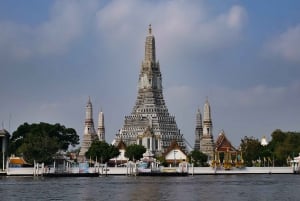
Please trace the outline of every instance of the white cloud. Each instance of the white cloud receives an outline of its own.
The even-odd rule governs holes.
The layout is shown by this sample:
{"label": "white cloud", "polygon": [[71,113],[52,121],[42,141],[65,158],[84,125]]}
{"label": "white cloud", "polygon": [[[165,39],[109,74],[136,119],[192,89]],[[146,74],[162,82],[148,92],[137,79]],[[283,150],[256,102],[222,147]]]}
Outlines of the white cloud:
{"label": "white cloud", "polygon": [[279,57],[291,62],[300,62],[300,24],[290,28],[284,32],[277,36],[276,36],[270,41],[266,44],[266,49],[272,56]]}
{"label": "white cloud", "polygon": [[[146,27],[149,23],[153,23],[153,32],[159,42],[159,47],[160,57],[176,58],[184,53],[195,51],[207,51],[216,50],[230,46],[236,43],[241,35],[241,31],[247,19],[247,11],[241,6],[234,5],[226,12],[213,16],[208,13],[206,7],[199,1],[157,1],[154,3],[150,1],[138,1],[136,0],[126,1],[115,0],[106,5],[107,6],[97,12],[97,22],[98,30],[102,36],[109,38],[108,45],[114,45],[125,39],[128,43],[137,44],[136,40],[147,33]],[[145,29],[137,29],[137,27],[145,27]]]}
{"label": "white cloud", "polygon": [[244,26],[245,21],[247,18],[247,14],[244,8],[240,6],[234,5],[236,6],[232,6],[230,10],[227,15],[226,17],[225,15],[225,21],[227,21],[228,26],[234,28],[239,29]]}
{"label": "white cloud", "polygon": [[46,22],[36,29],[36,39],[35,43],[36,47],[36,51],[42,54],[59,54],[66,51],[71,43],[82,34],[83,30],[83,17],[84,13],[80,11],[85,9],[81,7],[81,6],[74,2],[60,1],[55,4],[52,10],[50,17],[50,21]]}
{"label": "white cloud", "polygon": [[87,35],[89,31],[99,30],[97,34],[101,42],[101,46],[111,47],[114,49],[120,49],[122,43],[126,46],[130,46],[130,50],[125,52],[128,54],[136,54],[140,52],[140,48],[144,42],[143,38],[147,31],[147,24],[153,23],[153,31],[159,43],[159,58],[169,59],[183,55],[182,53],[217,50],[230,46],[236,42],[245,23],[247,14],[243,7],[234,5],[223,13],[212,16],[208,12],[205,5],[198,1],[145,1],[131,0],[127,1],[115,0],[107,2],[101,8],[98,1],[90,1],[86,2],[76,1],[56,1],[50,10],[48,20],[39,24],[34,26],[12,22],[0,22],[0,50],[2,57],[10,56],[14,59],[26,59],[39,56],[58,55],[64,54],[71,49],[74,43]]}
{"label": "white cloud", "polygon": [[89,16],[93,13],[92,11],[96,9],[95,2],[92,1],[81,3],[77,1],[56,1],[50,11],[49,20],[42,23],[34,27],[26,24],[20,24],[12,22],[8,22],[0,21],[0,39],[1,55],[11,57],[14,59],[26,59],[42,55],[46,56],[49,55],[60,55],[66,52],[76,40],[82,35],[85,30],[85,24],[90,20]]}

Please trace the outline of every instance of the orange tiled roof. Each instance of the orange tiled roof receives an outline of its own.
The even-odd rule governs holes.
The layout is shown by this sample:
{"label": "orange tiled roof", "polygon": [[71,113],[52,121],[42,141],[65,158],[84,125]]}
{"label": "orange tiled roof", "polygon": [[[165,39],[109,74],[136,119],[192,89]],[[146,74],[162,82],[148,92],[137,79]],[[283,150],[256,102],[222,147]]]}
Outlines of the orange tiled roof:
{"label": "orange tiled roof", "polygon": [[218,151],[224,152],[228,151],[233,152],[237,151],[231,144],[231,143],[227,138],[225,135],[224,131],[222,131],[219,135],[217,139],[215,144],[217,152]]}
{"label": "orange tiled roof", "polygon": [[23,165],[28,163],[22,158],[20,157],[13,157],[15,158],[10,158],[9,161],[10,164]]}
{"label": "orange tiled roof", "polygon": [[165,156],[170,152],[175,149],[178,149],[183,153],[187,155],[181,148],[175,140],[174,139],[171,143],[171,144],[164,153],[163,155]]}

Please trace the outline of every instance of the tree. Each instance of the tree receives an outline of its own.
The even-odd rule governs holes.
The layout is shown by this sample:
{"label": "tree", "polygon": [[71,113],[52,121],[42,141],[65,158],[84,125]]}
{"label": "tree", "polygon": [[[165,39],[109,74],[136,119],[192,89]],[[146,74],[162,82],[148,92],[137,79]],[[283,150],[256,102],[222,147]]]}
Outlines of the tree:
{"label": "tree", "polygon": [[287,165],[287,158],[292,158],[296,154],[300,152],[300,145],[299,147],[300,141],[300,133],[298,132],[284,132],[279,129],[277,129],[271,134],[272,138],[272,139],[268,145],[274,159],[275,165],[279,166],[283,166]]}
{"label": "tree", "polygon": [[27,162],[32,164],[34,161],[41,163],[43,162],[47,164],[51,162],[52,158],[59,149],[59,143],[56,138],[52,138],[48,136],[43,133],[39,134],[34,134],[30,133],[24,140],[24,143],[18,148],[18,152],[22,153],[22,154]]}
{"label": "tree", "polygon": [[248,166],[253,166],[252,161],[258,160],[261,156],[262,145],[260,144],[259,140],[253,137],[249,137],[245,136],[242,140],[241,138],[241,143],[240,145],[243,156],[244,161],[247,167]]}
{"label": "tree", "polygon": [[109,161],[109,159],[116,157],[120,154],[120,153],[117,147],[114,146],[102,141],[93,141],[89,149],[85,154],[87,158],[90,158],[94,160],[98,159],[101,163],[105,163]]}
{"label": "tree", "polygon": [[125,155],[130,160],[134,160],[139,159],[143,157],[143,153],[147,152],[146,151],[146,148],[142,145],[133,144],[131,145],[130,145],[126,148]]}
{"label": "tree", "polygon": [[190,153],[189,157],[193,160],[194,164],[195,167],[204,166],[208,166],[207,161],[208,157],[207,155],[203,153],[198,150],[194,150]]}
{"label": "tree", "polygon": [[50,163],[53,157],[59,150],[66,151],[70,145],[73,146],[79,144],[79,137],[74,129],[70,128],[66,128],[65,126],[58,124],[50,124],[41,122],[37,124],[31,124],[25,123],[18,128],[11,136],[9,149],[11,154],[20,155],[24,157],[27,162],[31,163],[35,160],[37,162],[41,162]]}

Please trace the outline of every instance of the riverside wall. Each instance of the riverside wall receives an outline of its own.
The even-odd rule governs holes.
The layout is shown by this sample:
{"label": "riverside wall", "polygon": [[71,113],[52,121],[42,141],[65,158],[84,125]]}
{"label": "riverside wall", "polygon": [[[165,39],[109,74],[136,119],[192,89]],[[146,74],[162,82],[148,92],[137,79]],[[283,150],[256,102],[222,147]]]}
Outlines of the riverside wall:
{"label": "riverside wall", "polygon": [[[293,174],[294,172],[293,167],[254,167],[234,168],[229,170],[219,169],[215,169],[211,167],[188,167],[188,175],[214,175],[237,174]],[[136,169],[127,167],[102,167],[96,168],[90,167],[86,173],[99,173],[99,175],[136,175]],[[52,168],[41,168],[9,168],[6,172],[6,176],[35,176],[33,175],[40,176],[46,173],[53,173],[56,171]],[[79,173],[79,169],[77,168],[68,169],[67,173]]]}
{"label": "riverside wall", "polygon": [[229,170],[221,169],[215,169],[211,167],[190,167],[188,172],[191,175],[219,174],[293,174],[294,172],[292,167],[250,167],[238,168],[234,168]]}

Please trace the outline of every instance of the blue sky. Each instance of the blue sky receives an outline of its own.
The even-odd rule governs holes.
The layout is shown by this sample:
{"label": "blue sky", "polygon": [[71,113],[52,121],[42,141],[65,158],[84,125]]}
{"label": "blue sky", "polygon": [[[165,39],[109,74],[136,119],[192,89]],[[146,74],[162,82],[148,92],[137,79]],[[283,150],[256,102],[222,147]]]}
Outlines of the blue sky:
{"label": "blue sky", "polygon": [[252,136],[260,138],[264,135],[269,139],[271,132],[278,128],[287,131],[300,131],[300,125],[300,1],[242,1],[238,0],[218,1],[185,1],[181,0],[167,1],[154,0],[144,1],[132,0],[92,1],[41,1],[37,0],[19,1],[0,1],[0,120],[6,129],[13,132],[20,124],[38,122],[60,123],[66,126],[75,128],[81,137],[83,132],[85,105],[90,95],[94,109],[94,121],[97,127],[97,113],[102,109],[105,115],[106,138],[110,143],[123,124],[124,116],[130,114],[136,98],[139,69],[144,55],[144,44],[148,26],[151,22],[156,41],[157,57],[160,63],[163,78],[164,96],[169,112],[175,116],[178,126],[190,144],[194,144],[195,117],[198,106],[202,111],[207,96],[211,105],[215,140],[222,128],[234,145],[238,146],[243,136]]}

